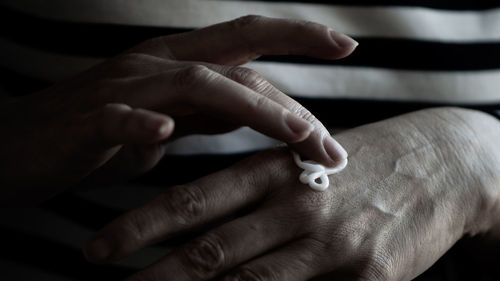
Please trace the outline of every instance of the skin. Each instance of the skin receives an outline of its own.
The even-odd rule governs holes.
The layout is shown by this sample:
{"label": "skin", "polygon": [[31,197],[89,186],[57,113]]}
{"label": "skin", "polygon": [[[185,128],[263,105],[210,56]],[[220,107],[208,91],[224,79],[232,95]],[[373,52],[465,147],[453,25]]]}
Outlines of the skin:
{"label": "skin", "polygon": [[[429,267],[462,237],[480,235],[493,237],[499,223],[500,175],[500,123],[494,118],[479,112],[452,108],[443,108],[420,111],[347,131],[335,136],[349,151],[349,165],[343,172],[330,176],[330,188],[323,192],[315,192],[298,181],[300,170],[295,165],[287,148],[280,148],[263,152],[231,167],[188,184],[174,187],[151,201],[121,216],[99,231],[86,245],[85,254],[89,260],[100,263],[121,259],[146,246],[225,218],[224,223],[210,226],[205,233],[177,248],[160,260],[130,277],[126,281],[195,280],[274,280],[300,281],[331,272],[330,280],[411,280]],[[248,210],[235,218],[234,213]]]}
{"label": "skin", "polygon": [[193,133],[218,133],[230,131],[241,126],[247,126],[288,143],[303,155],[327,165],[333,165],[347,157],[345,150],[330,136],[324,126],[308,111],[298,103],[275,88],[256,72],[239,66],[264,54],[285,54],[306,55],[327,59],[337,59],[349,55],[357,45],[355,40],[316,23],[249,16],[187,33],[152,39],[81,74],[39,93],[20,98],[4,100],[0,103],[0,127],[5,128],[0,149],[0,204],[18,206],[39,202],[72,185],[85,181],[128,179],[151,169],[162,157],[166,140]]}

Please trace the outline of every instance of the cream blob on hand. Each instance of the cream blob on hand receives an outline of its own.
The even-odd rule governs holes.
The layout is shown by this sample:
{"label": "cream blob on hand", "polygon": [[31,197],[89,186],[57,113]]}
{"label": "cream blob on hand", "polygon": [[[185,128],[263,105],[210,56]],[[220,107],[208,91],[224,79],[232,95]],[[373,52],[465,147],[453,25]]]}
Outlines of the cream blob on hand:
{"label": "cream blob on hand", "polygon": [[328,175],[334,174],[339,172],[343,170],[348,164],[348,160],[346,158],[336,166],[331,168],[328,168],[316,162],[308,160],[302,161],[300,157],[296,152],[292,151],[293,157],[296,165],[305,170],[300,174],[299,180],[303,183],[307,184],[314,190],[318,191],[322,191],[326,190],[329,186],[329,180]]}

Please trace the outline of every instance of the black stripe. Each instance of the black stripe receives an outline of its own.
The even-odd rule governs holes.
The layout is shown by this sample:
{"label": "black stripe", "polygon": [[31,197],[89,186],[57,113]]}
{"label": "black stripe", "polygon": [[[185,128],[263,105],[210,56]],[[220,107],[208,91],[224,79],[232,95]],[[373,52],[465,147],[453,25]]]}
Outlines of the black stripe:
{"label": "black stripe", "polygon": [[401,101],[357,99],[333,99],[307,98],[293,97],[300,103],[310,110],[314,115],[326,125],[332,127],[340,127],[349,128],[359,126],[397,116],[403,114],[427,108],[447,106],[455,106],[482,111],[490,114],[500,119],[500,100],[495,104],[460,104],[433,102],[413,102]]}
{"label": "black stripe", "polygon": [[[265,56],[258,60],[263,61],[286,62],[308,64],[380,67],[398,69],[427,70],[475,70],[500,69],[500,42],[480,43],[445,43],[403,39],[375,38],[356,38],[360,43],[358,49],[348,58],[337,61],[329,61],[296,56]],[[70,55],[100,57],[107,57],[115,55],[132,46],[149,38],[183,32],[191,30],[186,28],[167,28],[105,24],[75,23],[57,21],[38,18],[10,10],[5,10],[0,13],[0,35],[18,43],[47,51]]]}
{"label": "black stripe", "polygon": [[496,43],[477,43],[473,44],[457,43],[443,43],[417,40],[401,39],[361,38],[355,38],[360,44],[352,55],[341,60],[334,61],[317,59],[300,56],[268,56],[261,59],[267,61],[306,64],[350,66],[359,66],[378,67],[395,69],[416,70],[449,70],[453,71],[470,70],[477,70],[496,69],[500,68],[500,42]]}
{"label": "black stripe", "polygon": [[476,1],[458,0],[400,0],[314,0],[310,1],[298,0],[240,0],[238,1],[267,2],[281,2],[294,3],[317,4],[342,5],[349,6],[392,6],[415,7],[424,7],[437,9],[458,10],[480,10],[496,8],[500,5],[500,1],[496,0],[474,0]]}
{"label": "black stripe", "polygon": [[45,19],[8,8],[4,7],[0,9],[0,36],[7,38],[15,42],[19,43],[43,50],[63,54],[87,56],[100,57],[106,57],[115,55],[147,39],[154,37],[182,32],[190,30],[185,28],[161,28],[108,24],[86,23],[67,22],[55,20]]}

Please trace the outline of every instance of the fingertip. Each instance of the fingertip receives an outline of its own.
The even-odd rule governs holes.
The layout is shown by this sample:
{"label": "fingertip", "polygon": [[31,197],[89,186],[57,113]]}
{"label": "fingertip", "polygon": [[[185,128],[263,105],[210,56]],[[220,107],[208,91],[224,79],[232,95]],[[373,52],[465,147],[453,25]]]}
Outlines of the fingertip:
{"label": "fingertip", "polygon": [[349,49],[357,47],[360,44],[352,38],[348,36],[345,34],[330,29],[329,32],[331,37],[333,41],[339,48],[344,49]]}
{"label": "fingertip", "polygon": [[345,160],[348,156],[348,154],[346,150],[332,137],[328,135],[323,140],[323,146],[330,159],[331,164],[336,165],[341,162]]}
{"label": "fingertip", "polygon": [[297,143],[291,144],[292,149],[296,151],[306,159],[312,160],[328,167],[336,167],[347,159],[348,155],[347,151],[333,138],[328,134],[325,136],[322,134],[316,134],[314,131],[310,136],[301,142]]}
{"label": "fingertip", "polygon": [[334,54],[332,58],[334,59],[338,59],[346,57],[352,53],[357,47],[359,44],[357,41],[345,34],[330,29],[329,31],[330,37],[332,40],[336,49]]}

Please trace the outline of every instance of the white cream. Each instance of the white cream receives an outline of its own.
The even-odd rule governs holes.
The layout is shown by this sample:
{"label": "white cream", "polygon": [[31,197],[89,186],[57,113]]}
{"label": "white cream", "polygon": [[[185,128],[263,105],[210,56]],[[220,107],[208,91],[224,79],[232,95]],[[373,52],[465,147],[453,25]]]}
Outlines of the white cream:
{"label": "white cream", "polygon": [[[343,170],[348,164],[348,160],[346,158],[336,166],[331,168],[328,168],[316,162],[308,160],[302,161],[300,157],[296,152],[292,151],[293,157],[295,162],[298,166],[304,170],[300,175],[299,179],[302,183],[307,184],[314,190],[318,191],[322,191],[326,190],[329,186],[329,180],[328,175],[334,174],[339,172]],[[319,182],[316,181],[319,179]]]}

